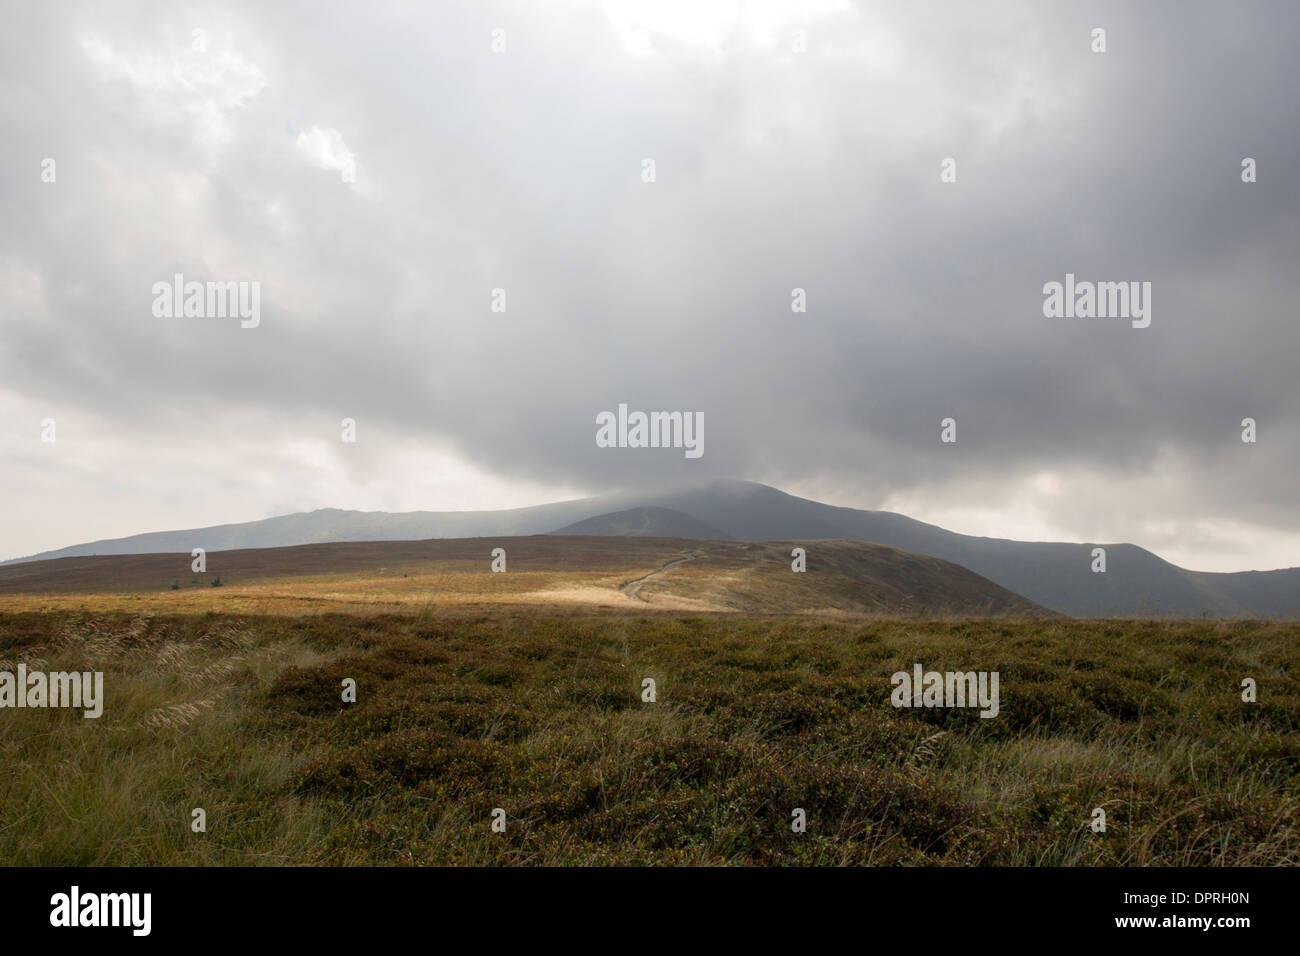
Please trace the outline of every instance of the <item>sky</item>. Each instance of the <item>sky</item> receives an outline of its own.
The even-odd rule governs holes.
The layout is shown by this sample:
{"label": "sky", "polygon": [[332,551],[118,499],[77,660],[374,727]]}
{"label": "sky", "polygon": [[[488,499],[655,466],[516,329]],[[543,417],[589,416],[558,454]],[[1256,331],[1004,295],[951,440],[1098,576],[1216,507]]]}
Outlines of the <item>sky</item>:
{"label": "sky", "polygon": [[[1300,269],[1299,5],[1278,3],[654,2],[447,3],[20,3],[0,35],[0,560],[105,537],[248,520],[324,507],[399,511],[512,508],[635,485],[742,477],[837,505],[897,511],[965,533],[1036,540],[1133,541],[1187,568],[1225,571],[1300,566]],[[598,447],[596,416],[619,407],[703,414],[705,450]],[[1044,284],[1078,281],[1150,283],[1150,326],[1115,317],[1046,317]],[[258,284],[259,317],[159,315],[157,286],[179,274],[187,281]],[[955,420],[955,442],[941,441],[943,419]]]}

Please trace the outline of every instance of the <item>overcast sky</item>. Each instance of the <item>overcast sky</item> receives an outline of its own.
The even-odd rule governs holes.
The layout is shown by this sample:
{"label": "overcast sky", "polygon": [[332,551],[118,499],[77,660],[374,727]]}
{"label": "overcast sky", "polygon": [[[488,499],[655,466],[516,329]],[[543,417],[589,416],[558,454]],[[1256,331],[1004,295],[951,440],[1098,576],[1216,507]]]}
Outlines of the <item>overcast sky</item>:
{"label": "overcast sky", "polygon": [[[1236,570],[1300,565],[1300,237],[1299,6],[1288,3],[667,2],[498,4],[468,2],[14,4],[0,36],[0,558],[138,532],[242,521],[313,508],[451,510],[521,506],[643,482],[741,476],[835,504],[894,510],[962,532],[1014,538],[1135,542],[1191,569]],[[597,448],[595,416],[618,406],[704,413],[705,451]],[[1043,317],[1044,283],[1078,279],[1152,283],[1150,328],[1117,319]],[[156,318],[152,287],[180,272],[189,280],[260,282],[260,325],[227,318]],[[942,418],[957,420],[957,442],[940,442]],[[791,312],[792,289],[806,289],[807,312]],[[356,419],[357,442],[341,441],[342,418]],[[1258,182],[1242,183],[1244,157],[1256,160]],[[1258,441],[1241,442],[1245,417],[1257,420]],[[506,312],[491,311],[493,289],[505,289]],[[940,181],[947,157],[956,160],[956,182]]]}

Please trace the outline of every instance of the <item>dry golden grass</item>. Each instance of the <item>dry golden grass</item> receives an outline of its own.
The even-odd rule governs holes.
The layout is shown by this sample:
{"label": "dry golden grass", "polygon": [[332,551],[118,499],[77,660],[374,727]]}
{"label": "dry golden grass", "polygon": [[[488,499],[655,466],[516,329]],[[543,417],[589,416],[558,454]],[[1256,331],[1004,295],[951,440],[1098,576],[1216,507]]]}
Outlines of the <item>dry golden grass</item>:
{"label": "dry golden grass", "polygon": [[[790,543],[702,542],[676,539],[537,537],[323,545],[209,554],[206,574],[190,574],[188,555],[150,555],[71,559],[0,567],[0,612],[135,609],[169,613],[217,612],[234,614],[419,613],[428,608],[601,606],[637,610],[674,610],[843,615],[1048,615],[1040,608],[955,565],[870,544],[836,541],[808,543],[808,573],[794,574],[790,567]],[[490,572],[490,553],[497,544],[508,551],[508,571]]]}

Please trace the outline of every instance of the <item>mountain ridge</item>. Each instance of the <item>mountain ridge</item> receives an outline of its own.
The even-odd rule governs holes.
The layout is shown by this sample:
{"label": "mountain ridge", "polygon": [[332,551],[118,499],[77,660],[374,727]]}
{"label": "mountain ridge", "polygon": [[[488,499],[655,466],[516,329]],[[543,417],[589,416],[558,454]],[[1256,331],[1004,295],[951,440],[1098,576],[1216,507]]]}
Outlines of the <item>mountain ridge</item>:
{"label": "mountain ridge", "polygon": [[[1179,567],[1134,544],[1089,542],[1027,542],[959,534],[897,513],[847,508],[804,499],[759,483],[730,479],[717,479],[671,489],[618,492],[522,508],[471,512],[370,512],[324,509],[247,522],[107,539],[17,559],[11,563],[96,554],[187,553],[198,546],[210,551],[287,546],[316,543],[530,535],[557,532],[578,523],[638,509],[659,508],[677,512],[737,541],[810,541],[836,539],[871,542],[956,563],[1037,604],[1071,616],[1242,617],[1300,618],[1300,568],[1222,573],[1190,571]],[[1106,573],[1092,573],[1092,548],[1106,548]]]}

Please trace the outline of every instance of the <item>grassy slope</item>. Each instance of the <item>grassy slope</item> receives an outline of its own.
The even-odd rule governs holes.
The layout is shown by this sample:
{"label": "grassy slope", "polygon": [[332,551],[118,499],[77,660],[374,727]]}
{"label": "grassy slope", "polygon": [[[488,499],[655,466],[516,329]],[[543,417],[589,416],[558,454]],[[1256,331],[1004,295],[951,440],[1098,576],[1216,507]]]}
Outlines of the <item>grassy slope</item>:
{"label": "grassy slope", "polygon": [[507,548],[509,571],[562,573],[566,571],[613,572],[628,568],[657,566],[696,542],[671,539],[536,536],[518,537],[332,543],[208,553],[206,574],[192,574],[189,554],[111,555],[67,558],[0,566],[0,594],[25,594],[167,592],[174,581],[186,590],[206,587],[213,577],[221,576],[228,586],[336,575],[352,581],[374,577],[396,579],[408,574],[433,571],[487,573],[493,548]]}
{"label": "grassy slope", "polygon": [[[1048,612],[967,570],[943,561],[869,543],[837,541],[800,542],[807,550],[807,573],[791,572],[791,543],[715,542],[673,538],[532,536],[528,537],[326,544],[208,554],[206,574],[191,573],[189,555],[164,554],[68,558],[0,567],[0,610],[148,608],[172,612],[221,611],[235,613],[414,612],[429,606],[525,604],[573,604],[761,611],[951,615],[1034,615]],[[620,593],[620,586],[689,553],[699,557],[646,584],[635,602]],[[506,549],[508,571],[502,575],[490,572],[490,555],[496,546]],[[222,588],[207,586],[219,576]]]}
{"label": "grassy slope", "polygon": [[[755,616],[505,609],[380,616],[252,617],[31,612],[0,615],[0,670],[24,659],[33,667],[106,669],[107,713],[97,722],[63,711],[0,711],[0,861],[15,863],[811,863],[1300,864],[1300,685],[1290,671],[1300,639],[1296,625],[1137,622],[821,620]],[[1003,713],[987,721],[968,711],[896,710],[888,705],[888,675],[915,662],[934,669],[999,670]],[[1238,684],[1247,675],[1259,681],[1260,703],[1242,704]],[[1094,835],[1086,824],[1097,805],[1109,812],[1108,832]],[[492,807],[507,809],[508,831],[493,835],[487,824]],[[659,701],[644,704],[638,690],[647,675],[658,681]],[[189,832],[190,810],[207,809],[208,833]],[[340,681],[358,682],[358,703],[340,703]],[[808,833],[790,832],[793,807],[807,810]]]}

